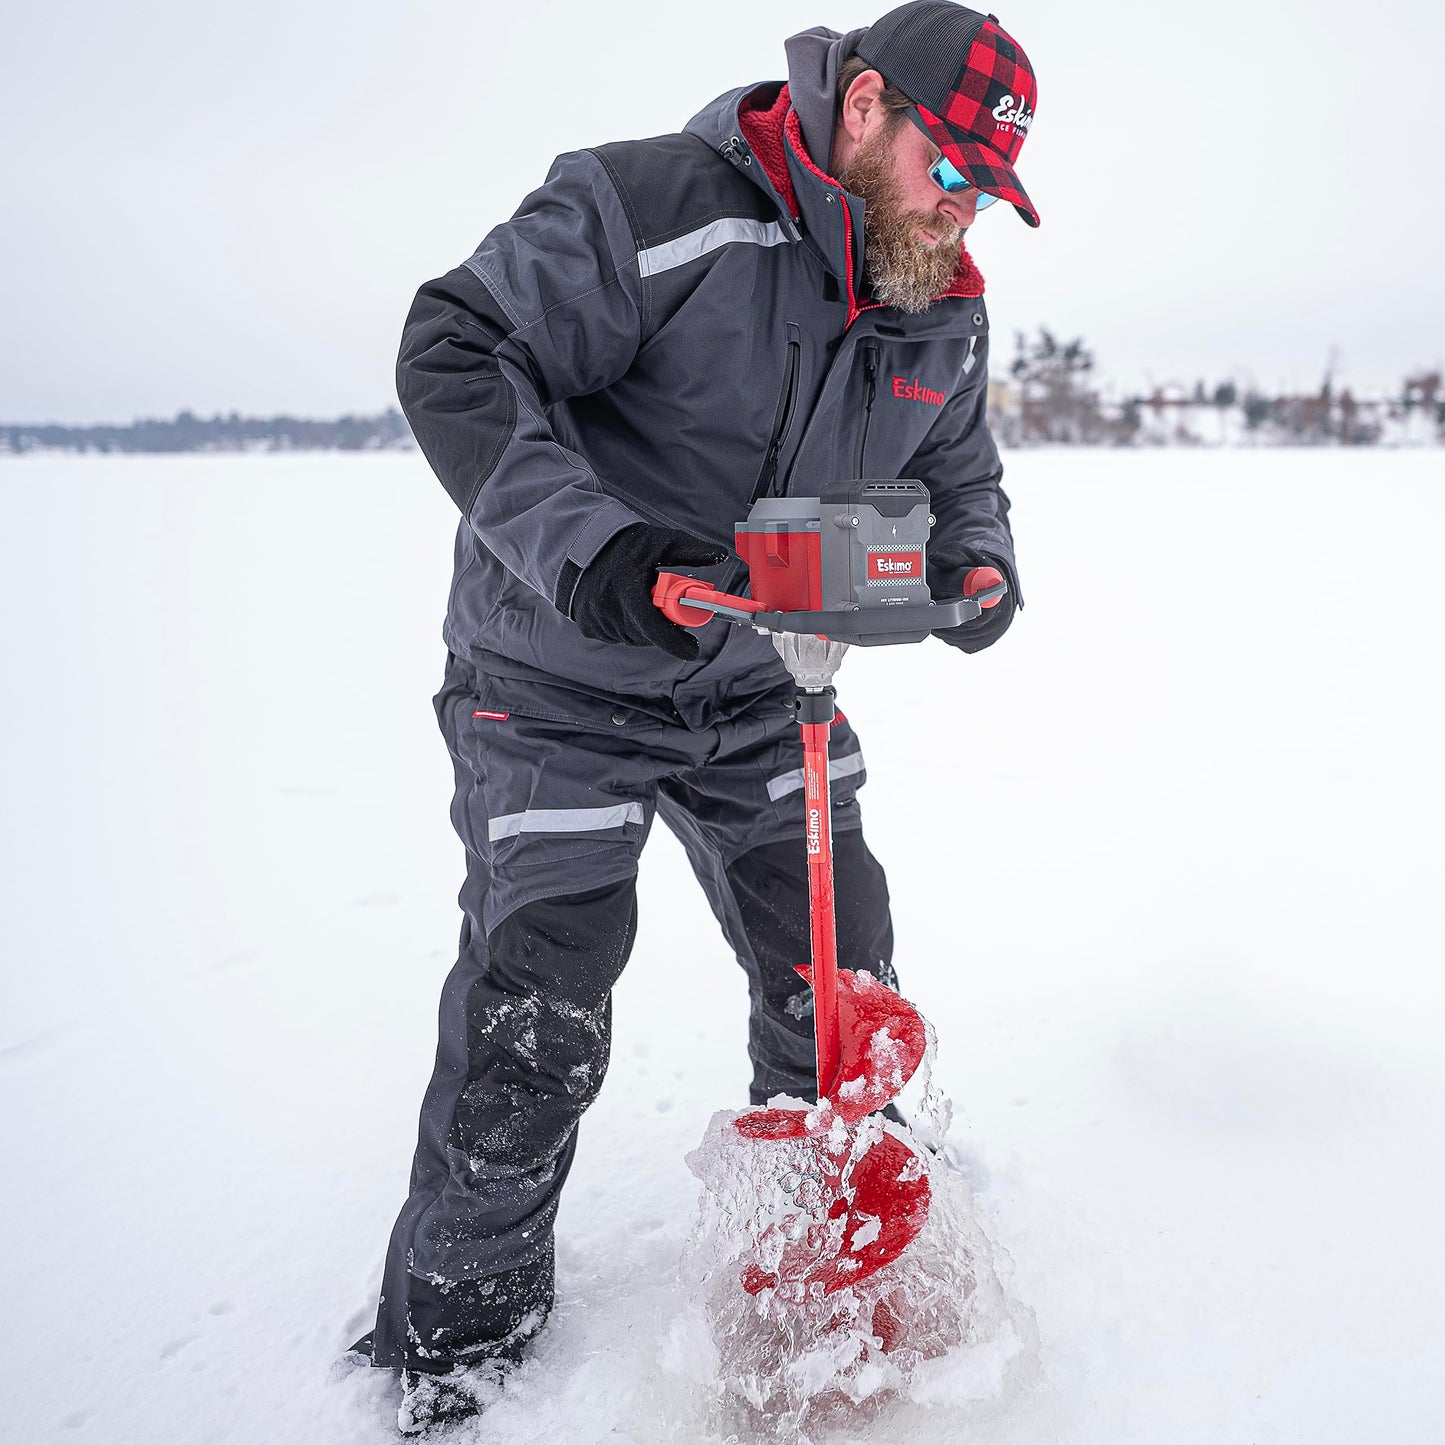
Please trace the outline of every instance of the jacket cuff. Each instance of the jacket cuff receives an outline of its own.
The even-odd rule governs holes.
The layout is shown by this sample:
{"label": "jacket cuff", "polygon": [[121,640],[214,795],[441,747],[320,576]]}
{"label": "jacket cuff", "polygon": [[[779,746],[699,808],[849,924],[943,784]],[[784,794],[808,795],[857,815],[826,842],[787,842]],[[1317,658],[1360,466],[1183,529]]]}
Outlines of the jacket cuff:
{"label": "jacket cuff", "polygon": [[619,532],[646,520],[610,497],[596,508],[568,546],[560,570],[553,598],[554,606],[570,618],[573,598],[582,573],[609,541]]}

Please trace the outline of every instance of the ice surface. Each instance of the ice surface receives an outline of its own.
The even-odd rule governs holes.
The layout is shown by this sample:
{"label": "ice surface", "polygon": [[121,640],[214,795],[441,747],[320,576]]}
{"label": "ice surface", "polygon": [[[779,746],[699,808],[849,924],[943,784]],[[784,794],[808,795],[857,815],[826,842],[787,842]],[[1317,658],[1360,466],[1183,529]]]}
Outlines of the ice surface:
{"label": "ice surface", "polygon": [[[936,1196],[984,1233],[998,1286],[1037,1315],[1039,1379],[1014,1379],[1035,1348],[1020,1326],[918,1365],[904,1393],[858,1368],[864,1401],[808,1428],[869,1445],[1360,1445],[1438,1445],[1445,1256],[1438,1246],[1445,1023],[1439,554],[1445,511],[1440,453],[1025,453],[1006,459],[1028,607],[1002,644],[971,659],[941,645],[853,651],[840,674],[840,702],[868,747],[870,781],[860,794],[870,847],[888,870],[903,990],[937,1026],[936,1078],[956,1117],[917,1080],[901,1100],[918,1136],[941,1144],[967,1193],[932,1175]],[[396,1439],[397,1386],[382,1372],[331,1368],[372,1321],[382,1248],[405,1189],[420,1096],[435,1050],[436,997],[455,952],[462,853],[448,822],[452,772],[432,716],[455,511],[419,457],[187,457],[0,460],[0,758],[0,1241],[0,1438],[22,1445],[383,1445]],[[676,844],[658,827],[642,860],[638,945],[615,995],[611,1072],[586,1121],[559,1218],[557,1310],[485,1419],[446,1445],[696,1445],[745,1401],[719,1402],[711,1327],[686,1311],[679,1270],[699,1191],[684,1162],[717,1112],[746,1102],[746,988]],[[1366,604],[1355,586],[1362,555],[1389,580]]]}

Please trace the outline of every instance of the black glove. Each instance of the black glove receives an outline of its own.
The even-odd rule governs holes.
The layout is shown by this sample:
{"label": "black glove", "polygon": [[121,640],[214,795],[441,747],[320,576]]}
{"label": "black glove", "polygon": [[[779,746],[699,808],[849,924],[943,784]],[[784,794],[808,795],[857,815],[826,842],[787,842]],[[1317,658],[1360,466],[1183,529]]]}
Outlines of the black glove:
{"label": "black glove", "polygon": [[651,595],[659,566],[707,567],[727,561],[732,553],[683,531],[638,522],[614,534],[576,579],[569,601],[559,596],[559,606],[576,624],[584,636],[596,641],[659,647],[681,661],[692,661],[698,656],[699,642],[688,630],[669,621],[652,601]]}
{"label": "black glove", "polygon": [[[928,556],[929,587],[935,598],[950,599],[963,595],[965,577],[974,567],[993,567],[1007,580],[1009,572],[1002,562],[974,548],[959,544],[945,544]],[[1015,602],[1011,586],[993,607],[984,609],[980,616],[951,628],[937,629],[935,636],[969,654],[978,652],[990,646],[1000,638],[1013,620]]]}

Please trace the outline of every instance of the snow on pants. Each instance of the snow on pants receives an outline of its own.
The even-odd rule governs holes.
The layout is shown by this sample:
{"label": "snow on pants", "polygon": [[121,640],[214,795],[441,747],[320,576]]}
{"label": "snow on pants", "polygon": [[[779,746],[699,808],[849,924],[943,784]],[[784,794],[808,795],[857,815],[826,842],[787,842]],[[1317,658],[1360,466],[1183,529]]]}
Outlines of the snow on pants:
{"label": "snow on pants", "polygon": [[[375,1364],[437,1369],[514,1327],[532,1307],[550,1305],[553,1224],[575,1147],[578,1121],[600,1089],[608,1062],[611,990],[629,957],[636,925],[635,885],[639,855],[657,813],[679,837],[750,986],[751,1102],[782,1093],[811,1098],[817,1094],[811,992],[793,970],[810,957],[801,743],[789,684],[703,732],[566,688],[491,678],[453,657],[435,707],[454,762],[456,788],[452,816],[468,855],[459,957],[443,988],[435,1069],[424,1099],[409,1195],[391,1236],[373,1351]],[[891,922],[884,873],[863,842],[855,792],[865,776],[857,738],[841,716],[829,738],[840,962],[893,983]]]}

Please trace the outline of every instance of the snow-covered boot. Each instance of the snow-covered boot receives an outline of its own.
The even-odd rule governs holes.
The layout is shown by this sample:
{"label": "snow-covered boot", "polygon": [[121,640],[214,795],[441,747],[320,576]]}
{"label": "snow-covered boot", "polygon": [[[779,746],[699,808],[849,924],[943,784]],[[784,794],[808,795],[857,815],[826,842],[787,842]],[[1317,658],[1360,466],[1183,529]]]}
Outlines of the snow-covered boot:
{"label": "snow-covered boot", "polygon": [[456,1366],[443,1375],[404,1369],[401,1373],[402,1399],[398,1412],[398,1429],[402,1435],[421,1435],[434,1426],[451,1424],[476,1417],[501,1394],[506,1375],[515,1367],[513,1360],[498,1358],[474,1367]]}
{"label": "snow-covered boot", "polygon": [[375,1365],[398,1366],[403,1390],[397,1425],[403,1434],[420,1434],[432,1426],[478,1415],[500,1395],[506,1376],[518,1365],[527,1346],[543,1327],[552,1309],[554,1265],[550,1242],[541,1259],[491,1278],[449,1284],[412,1277],[407,1305],[408,1347],[400,1360],[377,1360],[373,1330],[351,1345],[347,1354]]}

